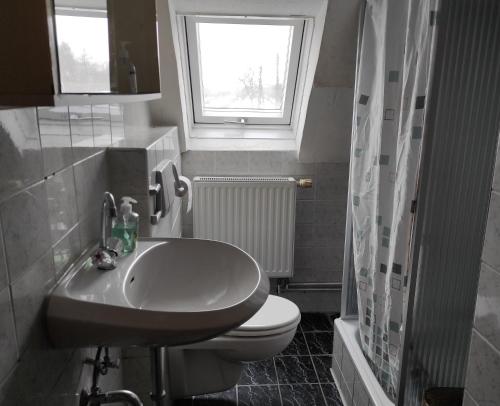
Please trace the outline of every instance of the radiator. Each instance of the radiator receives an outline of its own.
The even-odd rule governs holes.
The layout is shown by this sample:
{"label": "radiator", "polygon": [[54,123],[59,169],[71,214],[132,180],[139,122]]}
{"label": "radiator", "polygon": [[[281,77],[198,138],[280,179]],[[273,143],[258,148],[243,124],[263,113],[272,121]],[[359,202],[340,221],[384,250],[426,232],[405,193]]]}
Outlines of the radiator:
{"label": "radiator", "polygon": [[250,254],[270,277],[291,277],[293,273],[296,185],[295,179],[283,177],[268,178],[264,177],[194,177],[193,198],[194,238],[212,239],[233,244]]}

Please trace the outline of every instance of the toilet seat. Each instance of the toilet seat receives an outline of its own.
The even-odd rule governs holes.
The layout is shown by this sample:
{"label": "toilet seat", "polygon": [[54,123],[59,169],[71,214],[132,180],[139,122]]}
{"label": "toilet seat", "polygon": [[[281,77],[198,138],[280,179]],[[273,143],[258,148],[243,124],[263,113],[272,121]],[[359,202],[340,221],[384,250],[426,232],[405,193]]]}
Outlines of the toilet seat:
{"label": "toilet seat", "polygon": [[183,357],[199,357],[206,360],[205,356],[232,362],[249,362],[267,359],[283,351],[293,339],[300,320],[300,312],[297,306],[289,300],[273,295],[269,295],[265,303],[255,315],[242,325],[224,334],[208,340],[174,348],[185,352]]}
{"label": "toilet seat", "polygon": [[221,337],[256,337],[269,336],[283,333],[296,328],[300,320],[300,310],[294,303],[284,298],[273,295],[269,295],[265,303],[252,318],[240,326],[226,333]]}

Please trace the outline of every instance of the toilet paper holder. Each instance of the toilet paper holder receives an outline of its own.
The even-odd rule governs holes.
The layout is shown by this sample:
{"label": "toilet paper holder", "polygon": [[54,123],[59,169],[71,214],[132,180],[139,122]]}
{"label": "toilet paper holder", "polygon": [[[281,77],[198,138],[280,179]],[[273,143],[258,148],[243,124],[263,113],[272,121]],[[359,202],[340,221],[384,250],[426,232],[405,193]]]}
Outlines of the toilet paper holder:
{"label": "toilet paper holder", "polygon": [[178,197],[184,197],[188,191],[188,186],[184,180],[180,179],[175,165],[173,164],[172,163],[172,168],[174,179],[174,183],[175,195]]}

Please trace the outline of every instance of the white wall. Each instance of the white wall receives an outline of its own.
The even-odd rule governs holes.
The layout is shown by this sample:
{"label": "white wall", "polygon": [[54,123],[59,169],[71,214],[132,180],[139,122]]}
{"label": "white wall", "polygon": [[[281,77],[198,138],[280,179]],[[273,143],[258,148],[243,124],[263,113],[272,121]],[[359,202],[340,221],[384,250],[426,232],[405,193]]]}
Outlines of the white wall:
{"label": "white wall", "polygon": [[[352,109],[352,98],[354,82],[357,24],[360,0],[330,0],[327,13],[324,34],[320,54],[305,125],[304,133],[300,148],[300,160],[307,162],[347,162],[349,155],[351,117]],[[150,103],[151,118],[154,125],[178,125],[182,150],[184,146],[184,127],[177,68],[168,5],[168,0],[157,0],[160,59],[160,76],[163,95],[161,99]]]}

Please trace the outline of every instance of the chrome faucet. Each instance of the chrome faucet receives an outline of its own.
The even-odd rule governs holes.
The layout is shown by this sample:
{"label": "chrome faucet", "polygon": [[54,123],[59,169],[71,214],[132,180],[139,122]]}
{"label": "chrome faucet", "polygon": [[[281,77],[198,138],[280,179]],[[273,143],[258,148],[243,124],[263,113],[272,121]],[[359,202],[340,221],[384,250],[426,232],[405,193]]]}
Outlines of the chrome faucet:
{"label": "chrome faucet", "polygon": [[115,258],[118,253],[114,250],[109,248],[107,243],[108,239],[111,235],[112,219],[117,216],[117,210],[114,197],[110,192],[106,191],[104,195],[101,212],[101,233],[99,247],[96,253],[93,257],[93,261],[97,268],[104,270],[110,270],[116,268],[116,263]]}
{"label": "chrome faucet", "polygon": [[99,247],[101,249],[108,250],[107,240],[111,235],[112,222],[112,218],[117,217],[117,210],[114,197],[110,192],[106,191],[104,195],[101,212],[101,235]]}

